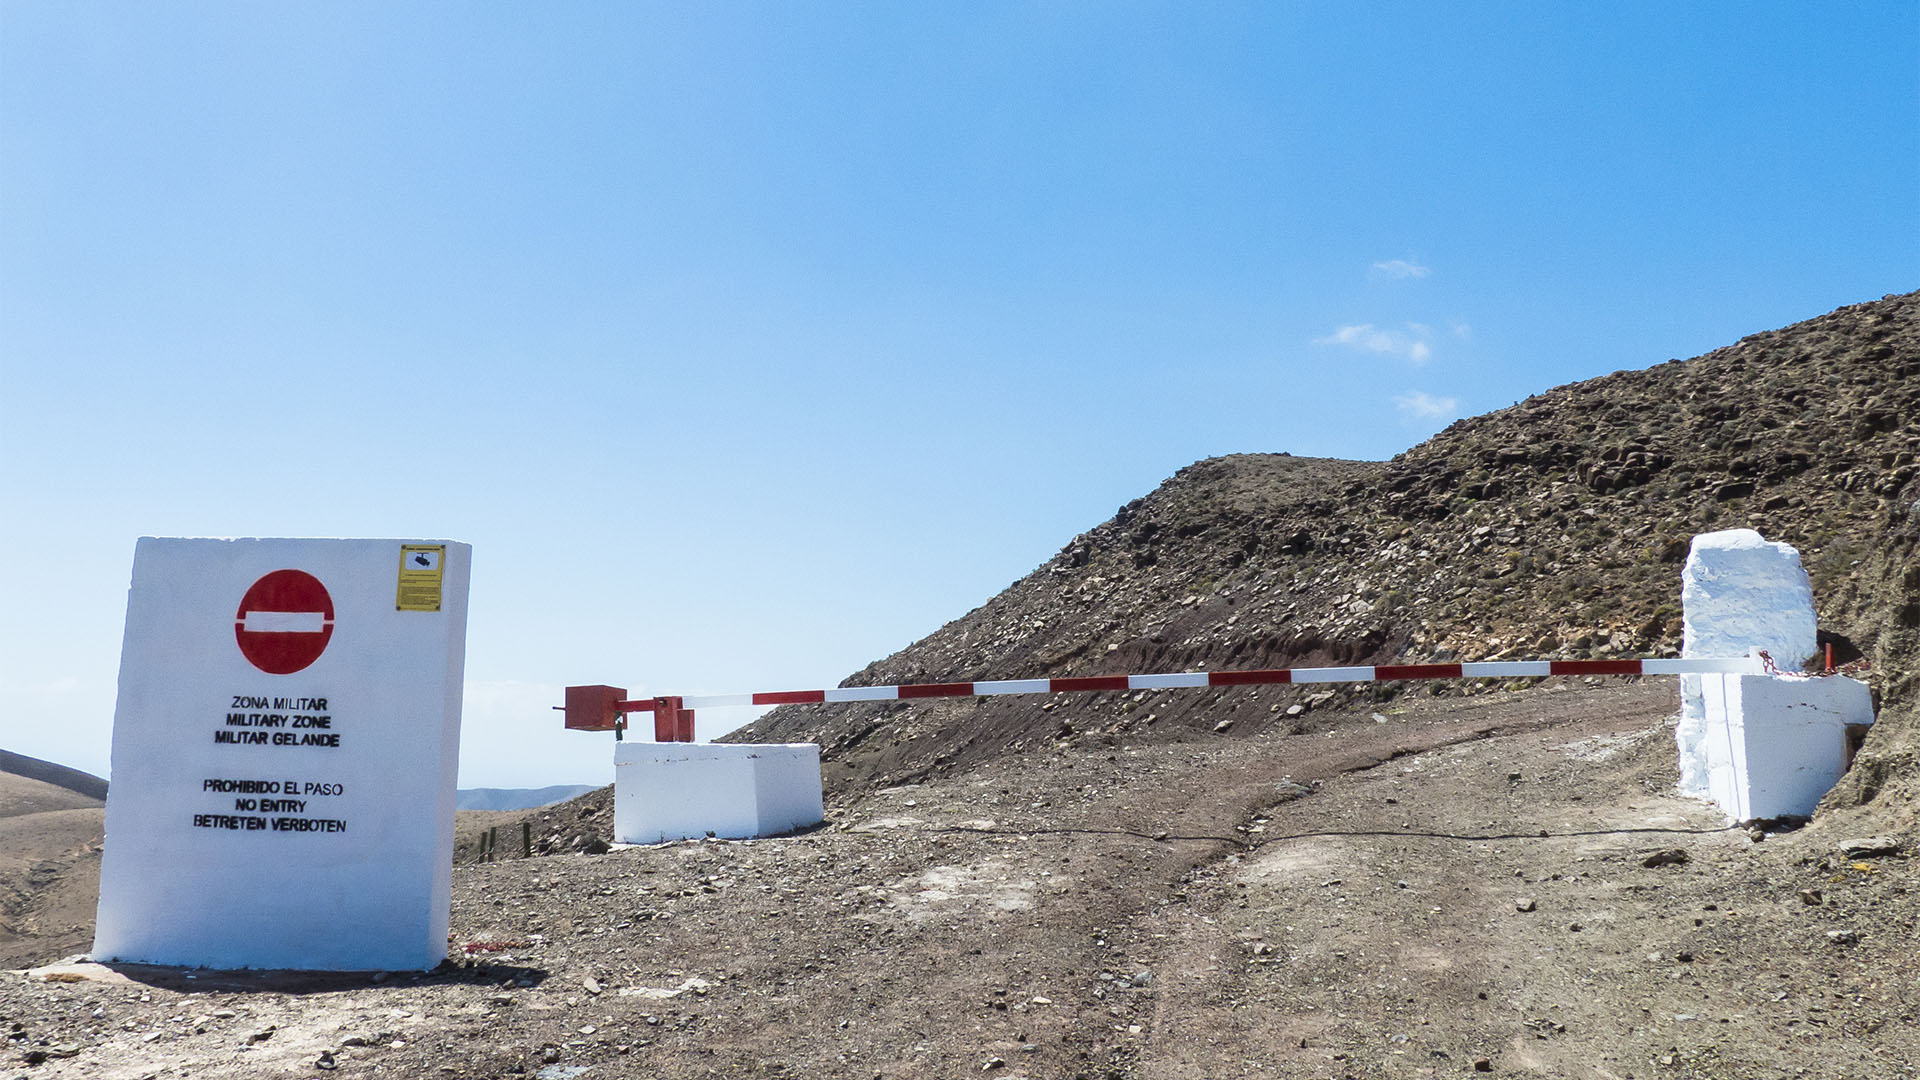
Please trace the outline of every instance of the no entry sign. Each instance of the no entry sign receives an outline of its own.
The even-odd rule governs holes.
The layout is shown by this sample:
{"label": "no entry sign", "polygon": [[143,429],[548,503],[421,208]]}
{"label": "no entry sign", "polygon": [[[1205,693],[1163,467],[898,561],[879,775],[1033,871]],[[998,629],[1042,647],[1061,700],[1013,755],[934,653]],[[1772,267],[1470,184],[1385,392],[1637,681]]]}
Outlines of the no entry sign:
{"label": "no entry sign", "polygon": [[[338,970],[427,970],[446,958],[470,547],[444,539],[145,538],[136,545],[121,663],[93,955],[103,961],[223,968]],[[396,604],[396,572],[418,553],[429,557],[434,611]]]}
{"label": "no entry sign", "polygon": [[268,674],[285,675],[301,671],[316,661],[326,649],[334,630],[334,609],[332,599],[324,585],[313,575],[297,569],[279,569],[260,577],[246,590],[235,616],[235,635],[240,651],[251,664]]}

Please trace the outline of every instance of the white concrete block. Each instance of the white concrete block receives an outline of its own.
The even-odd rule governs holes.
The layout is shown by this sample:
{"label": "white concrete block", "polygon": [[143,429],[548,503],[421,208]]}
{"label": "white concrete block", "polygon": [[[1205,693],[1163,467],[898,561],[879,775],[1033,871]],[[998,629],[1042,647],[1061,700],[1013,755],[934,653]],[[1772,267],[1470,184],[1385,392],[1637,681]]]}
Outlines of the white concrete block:
{"label": "white concrete block", "polygon": [[[1810,582],[1795,548],[1787,544],[1766,541],[1752,529],[1737,529],[1696,535],[1682,572],[1683,657],[1738,657],[1764,649],[1781,671],[1797,671],[1817,651],[1817,629]],[[1682,713],[1676,736],[1679,750],[1680,790],[1691,797],[1709,797],[1702,739],[1707,735],[1702,675],[1681,676]]]}
{"label": "white concrete block", "polygon": [[1842,776],[1849,763],[1848,726],[1873,723],[1872,699],[1867,685],[1851,678],[1750,675],[1702,675],[1706,717],[1701,744],[1707,794],[1733,821],[1811,814],[1820,800]]}
{"label": "white concrete block", "polygon": [[625,843],[643,844],[707,836],[736,839],[774,835],[817,824],[825,817],[818,744],[721,744],[620,742],[615,751],[615,840]]}
{"label": "white concrete block", "polygon": [[184,966],[342,970],[428,970],[445,958],[450,909],[452,839],[470,557],[468,545],[448,541],[140,539],[136,547],[119,679],[93,958]]}

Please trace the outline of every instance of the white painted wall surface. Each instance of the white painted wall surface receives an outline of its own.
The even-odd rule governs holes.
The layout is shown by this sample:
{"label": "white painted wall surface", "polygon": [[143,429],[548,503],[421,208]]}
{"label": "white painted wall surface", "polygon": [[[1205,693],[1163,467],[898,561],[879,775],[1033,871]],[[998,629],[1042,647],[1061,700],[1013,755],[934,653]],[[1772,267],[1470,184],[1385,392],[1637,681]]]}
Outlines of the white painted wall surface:
{"label": "white painted wall surface", "polygon": [[[1795,548],[1787,544],[1766,541],[1752,529],[1734,529],[1695,536],[1682,573],[1683,657],[1746,656],[1754,649],[1765,649],[1782,671],[1798,671],[1817,649],[1816,622],[1810,582]],[[1681,676],[1682,715],[1675,735],[1679,747],[1680,791],[1694,797],[1709,797],[1707,764],[1702,741],[1708,734],[1702,675]]]}
{"label": "white painted wall surface", "polygon": [[[432,968],[445,957],[470,555],[469,545],[448,541],[141,538],[136,547],[120,673],[94,959],[224,968],[395,970]],[[271,675],[247,661],[236,641],[242,595],[264,574],[287,567],[304,571],[322,582],[334,605],[333,633],[317,660],[297,672]],[[444,545],[440,611],[398,611],[396,597],[402,544]],[[311,612],[240,621],[271,633],[313,633]],[[339,747],[274,744],[273,735],[338,734]],[[219,733],[266,733],[267,744],[218,742]],[[274,786],[270,793],[209,790],[237,783]],[[290,717],[289,721],[232,725],[230,717]],[[236,803],[248,799],[289,800],[269,811]],[[326,727],[293,728],[294,716],[326,718]],[[325,699],[325,707],[275,707],[302,699]],[[264,824],[236,829],[226,826],[242,818]]]}
{"label": "white painted wall surface", "polygon": [[819,748],[816,744],[721,744],[622,742],[615,745],[615,838],[618,842],[644,844],[712,835],[735,839],[773,835],[819,823],[824,817]]}
{"label": "white painted wall surface", "polygon": [[1702,741],[1708,797],[1735,821],[1811,814],[1822,797],[1835,785],[1847,767],[1846,726],[1873,723],[1872,697],[1866,684],[1850,678],[1749,675],[1704,675],[1705,737]]}

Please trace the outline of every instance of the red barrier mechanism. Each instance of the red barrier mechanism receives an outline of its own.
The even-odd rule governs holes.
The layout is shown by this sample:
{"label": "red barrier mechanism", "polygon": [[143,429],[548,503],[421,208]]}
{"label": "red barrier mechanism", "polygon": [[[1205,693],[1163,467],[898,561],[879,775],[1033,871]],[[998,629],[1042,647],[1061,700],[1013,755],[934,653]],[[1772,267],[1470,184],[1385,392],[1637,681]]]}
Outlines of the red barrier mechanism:
{"label": "red barrier mechanism", "polygon": [[694,710],[682,708],[683,697],[656,697],[650,701],[624,701],[617,704],[622,712],[652,710],[654,714],[656,742],[694,742]]}
{"label": "red barrier mechanism", "polygon": [[564,712],[564,727],[569,730],[596,731],[614,731],[617,739],[622,738],[627,725],[625,715],[635,712],[654,712],[656,742],[694,742],[695,711],[684,707],[682,696],[668,696],[628,701],[626,689],[603,685],[567,686],[565,693],[565,705],[557,708]]}
{"label": "red barrier mechanism", "polygon": [[571,730],[596,731],[622,731],[625,722],[617,706],[627,695],[626,689],[602,685],[568,686],[565,691],[564,728]]}

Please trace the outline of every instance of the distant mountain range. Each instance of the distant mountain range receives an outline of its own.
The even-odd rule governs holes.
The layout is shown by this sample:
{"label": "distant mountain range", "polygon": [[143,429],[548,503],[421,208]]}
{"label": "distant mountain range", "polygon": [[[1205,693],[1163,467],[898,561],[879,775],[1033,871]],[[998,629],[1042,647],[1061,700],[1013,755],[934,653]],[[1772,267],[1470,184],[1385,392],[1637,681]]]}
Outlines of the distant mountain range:
{"label": "distant mountain range", "polygon": [[[596,785],[556,785],[538,788],[470,788],[457,790],[456,808],[460,810],[500,811],[530,809],[568,800],[596,789]],[[107,780],[86,772],[25,755],[0,750],[0,773],[8,773],[47,783],[94,799],[105,800],[109,785]]]}
{"label": "distant mountain range", "polygon": [[556,785],[531,789],[473,788],[457,790],[456,809],[463,810],[500,811],[530,809],[568,800],[596,789],[595,785]]}

